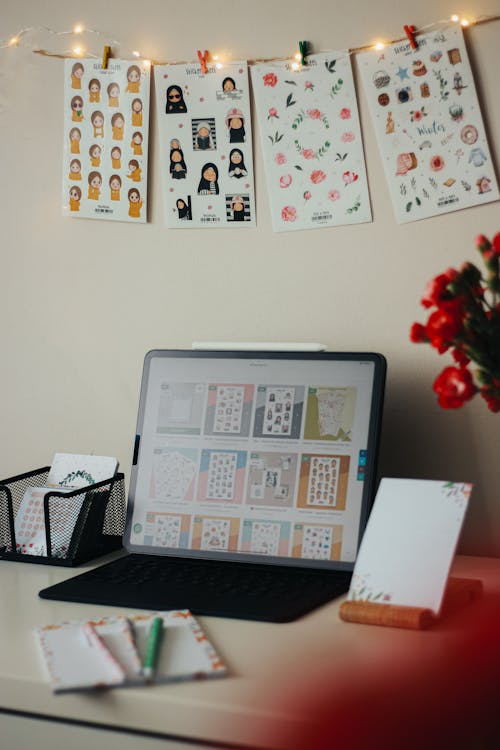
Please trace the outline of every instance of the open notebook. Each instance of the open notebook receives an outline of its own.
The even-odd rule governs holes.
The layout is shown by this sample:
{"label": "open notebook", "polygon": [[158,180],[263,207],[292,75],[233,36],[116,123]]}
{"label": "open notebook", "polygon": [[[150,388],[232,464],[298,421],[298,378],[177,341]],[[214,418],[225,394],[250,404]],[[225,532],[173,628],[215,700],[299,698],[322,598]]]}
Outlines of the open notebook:
{"label": "open notebook", "polygon": [[195,613],[279,621],[290,620],[348,590],[358,547],[372,502],[385,377],[385,360],[380,354],[161,350],[149,352],[144,363],[124,545],[131,555],[42,591],[41,597],[155,609],[189,609]]}

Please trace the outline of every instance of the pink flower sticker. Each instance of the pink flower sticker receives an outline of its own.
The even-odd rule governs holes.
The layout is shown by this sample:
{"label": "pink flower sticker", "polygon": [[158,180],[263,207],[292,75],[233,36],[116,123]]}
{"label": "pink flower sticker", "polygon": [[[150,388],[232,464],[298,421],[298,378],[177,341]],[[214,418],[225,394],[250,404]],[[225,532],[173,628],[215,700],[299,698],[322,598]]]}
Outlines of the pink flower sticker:
{"label": "pink flower sticker", "polygon": [[318,184],[326,179],[326,174],[321,170],[315,170],[310,174],[310,179],[313,184]]}
{"label": "pink flower sticker", "polygon": [[355,136],[352,132],[348,131],[349,132],[344,132],[341,137],[341,139],[344,143],[348,143],[353,141],[355,140]]}
{"label": "pink flower sticker", "polygon": [[316,120],[321,118],[322,114],[320,110],[318,109],[309,109],[311,110],[307,110],[307,114],[311,119]]}
{"label": "pink flower sticker", "polygon": [[314,150],[309,148],[307,149],[302,149],[301,155],[306,159],[311,159],[315,158],[316,155]]}
{"label": "pink flower sticker", "polygon": [[286,206],[282,209],[281,214],[282,220],[288,222],[294,222],[297,217],[297,212],[294,206]]}
{"label": "pink flower sticker", "polygon": [[347,171],[343,173],[343,177],[342,177],[345,184],[346,185],[351,184],[356,181],[358,180],[358,174],[355,173],[350,171]]}
{"label": "pink flower sticker", "polygon": [[340,118],[345,120],[346,119],[350,119],[351,115],[351,110],[348,108],[342,108],[340,112]]}
{"label": "pink flower sticker", "polygon": [[264,75],[263,78],[264,85],[273,87],[277,84],[278,80],[277,76],[273,73],[272,74],[271,72]]}
{"label": "pink flower sticker", "polygon": [[337,189],[333,189],[329,191],[328,196],[329,200],[333,201],[337,201],[340,197],[340,193]]}
{"label": "pink flower sticker", "polygon": [[279,182],[281,188],[287,188],[291,185],[292,181],[292,177],[289,173],[285,175],[281,176]]}
{"label": "pink flower sticker", "polygon": [[271,107],[268,111],[268,119],[274,118],[278,118],[278,112],[276,108],[275,107]]}
{"label": "pink flower sticker", "polygon": [[286,164],[287,160],[286,156],[282,153],[280,152],[279,154],[278,152],[274,158],[276,164],[281,165]]}

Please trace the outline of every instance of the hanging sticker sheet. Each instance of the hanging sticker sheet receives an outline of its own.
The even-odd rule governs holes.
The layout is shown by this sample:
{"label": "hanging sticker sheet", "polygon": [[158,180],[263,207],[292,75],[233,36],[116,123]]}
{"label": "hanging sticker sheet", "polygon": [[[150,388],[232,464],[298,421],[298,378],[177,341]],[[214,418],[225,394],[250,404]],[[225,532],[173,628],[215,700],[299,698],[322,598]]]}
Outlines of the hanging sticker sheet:
{"label": "hanging sticker sheet", "polygon": [[161,154],[161,171],[163,187],[165,225],[174,228],[205,227],[238,227],[255,225],[255,212],[251,125],[247,66],[246,62],[235,62],[218,67],[209,63],[205,75],[198,64],[155,66],[155,81]]}
{"label": "hanging sticker sheet", "polygon": [[394,43],[381,52],[371,51],[359,55],[359,63],[395,212],[397,223],[405,223],[493,201],[499,198],[498,186],[487,141],[475,87],[461,28],[455,25],[438,31],[416,36],[418,48],[412,51],[409,42]]}
{"label": "hanging sticker sheet", "polygon": [[144,65],[122,60],[109,60],[107,70],[96,59],[68,59],[65,63],[63,184],[63,212],[65,216],[126,221],[143,223],[147,221],[147,172],[150,72]]}
{"label": "hanging sticker sheet", "polygon": [[274,231],[283,231],[368,222],[372,220],[358,111],[350,58],[346,51],[307,56],[307,65],[295,72],[287,62],[254,65],[251,69],[254,94],[257,108],[273,225]]}

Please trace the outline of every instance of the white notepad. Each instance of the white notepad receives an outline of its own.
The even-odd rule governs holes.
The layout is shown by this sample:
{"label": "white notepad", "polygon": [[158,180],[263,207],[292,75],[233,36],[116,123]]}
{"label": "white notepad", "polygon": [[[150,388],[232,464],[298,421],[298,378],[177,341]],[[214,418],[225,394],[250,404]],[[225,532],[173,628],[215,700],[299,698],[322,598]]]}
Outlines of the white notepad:
{"label": "white notepad", "polygon": [[356,561],[348,599],[406,606],[427,608],[439,614],[448,577],[472,488],[471,484],[440,481],[384,478],[381,482]]}
{"label": "white notepad", "polygon": [[[144,683],[143,668],[151,625],[155,617],[163,618],[163,634],[153,681],[161,683],[227,675],[226,666],[197,621],[188,610],[169,611],[98,619],[85,622],[70,622],[39,627],[36,632],[45,660],[53,691],[59,693],[103,687],[130,686]],[[92,640],[84,631],[88,624],[98,637],[98,641]]]}

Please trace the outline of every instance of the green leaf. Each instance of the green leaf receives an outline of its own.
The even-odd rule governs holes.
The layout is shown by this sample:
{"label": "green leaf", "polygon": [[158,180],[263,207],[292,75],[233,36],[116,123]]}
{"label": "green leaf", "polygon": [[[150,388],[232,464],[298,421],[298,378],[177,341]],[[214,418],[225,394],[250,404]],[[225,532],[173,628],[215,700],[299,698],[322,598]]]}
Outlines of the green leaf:
{"label": "green leaf", "polygon": [[284,82],[288,84],[296,86],[297,85],[296,81],[290,80],[285,80]]}
{"label": "green leaf", "polygon": [[287,97],[286,102],[286,106],[287,108],[297,103],[293,100],[293,95],[290,93]]}
{"label": "green leaf", "polygon": [[408,204],[407,202],[406,208],[406,212],[410,212],[412,207],[412,203],[411,200]]}
{"label": "green leaf", "polygon": [[300,171],[303,171],[302,167],[299,165],[295,165],[295,168]]}
{"label": "green leaf", "polygon": [[417,207],[421,205],[421,201],[418,196],[417,196],[415,200],[416,200]]}

